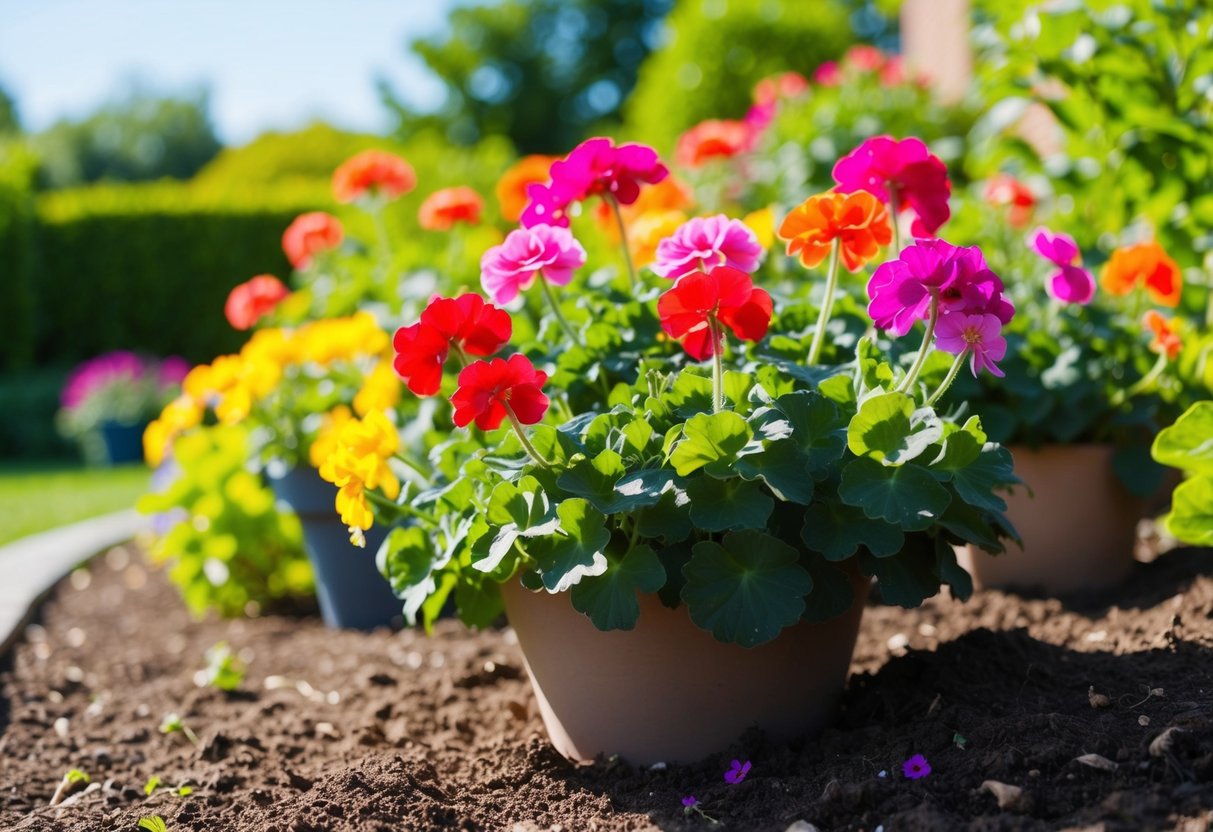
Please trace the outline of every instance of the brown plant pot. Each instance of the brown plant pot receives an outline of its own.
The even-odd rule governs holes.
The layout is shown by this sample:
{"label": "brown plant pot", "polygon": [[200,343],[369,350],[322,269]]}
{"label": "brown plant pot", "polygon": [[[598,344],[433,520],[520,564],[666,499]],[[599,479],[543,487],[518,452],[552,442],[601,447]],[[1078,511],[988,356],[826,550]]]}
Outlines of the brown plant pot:
{"label": "brown plant pot", "polygon": [[958,558],[980,587],[1040,589],[1049,594],[1104,590],[1122,582],[1132,569],[1137,522],[1143,517],[1146,502],[1129,494],[1113,470],[1113,445],[1080,444],[1046,446],[1036,449],[1011,445],[1015,474],[1025,483],[1007,494],[1007,515],[1023,540],[1022,548],[1010,542],[1006,553],[994,557],[974,546],[958,547]]}
{"label": "brown plant pot", "polygon": [[845,614],[824,623],[801,623],[787,629],[772,641],[751,649],[720,642],[693,624],[685,607],[671,611],[654,595],[640,595],[640,615],[635,630],[602,632],[572,606],[567,595],[529,592],[514,579],[501,587],[507,616],[516,633],[545,726],[555,748],[569,759],[587,761],[598,755],[618,755],[634,765],[697,760],[726,747],[753,725],[780,742],[817,733],[829,723],[844,686],[870,581],[853,569],[852,578],[856,601]]}

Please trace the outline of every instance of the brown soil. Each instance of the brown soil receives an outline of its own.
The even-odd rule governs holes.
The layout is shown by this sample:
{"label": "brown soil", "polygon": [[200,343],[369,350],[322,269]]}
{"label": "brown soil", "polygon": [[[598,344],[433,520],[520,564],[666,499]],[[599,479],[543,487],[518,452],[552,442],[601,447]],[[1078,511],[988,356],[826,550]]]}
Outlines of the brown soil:
{"label": "brown soil", "polygon": [[[610,760],[579,768],[563,760],[548,746],[509,631],[471,633],[444,621],[431,638],[411,632],[365,634],[327,631],[315,617],[193,622],[161,576],[147,573],[133,549],[112,551],[62,585],[13,653],[0,662],[0,828],[28,830],[134,830],[139,818],[159,814],[171,830],[548,830],[783,830],[802,819],[823,830],[1181,829],[1206,831],[1213,816],[1213,551],[1175,551],[1139,568],[1115,597],[1071,604],[987,591],[962,605],[940,597],[914,612],[872,605],[865,615],[851,687],[835,727],[813,742],[786,748],[752,735],[698,765],[640,771]],[[206,649],[222,639],[246,655],[250,668],[240,691],[228,694],[194,684]],[[47,806],[61,778],[72,767],[86,771],[98,787],[62,807]],[[1002,809],[981,783],[989,779],[1024,789],[1020,799]],[[932,774],[914,782],[901,775],[901,763],[917,752],[929,758]],[[721,777],[733,757],[754,762],[746,781],[730,786]],[[199,743],[157,729],[170,711],[197,734]],[[187,781],[194,792],[182,798],[163,787],[147,798],[142,787],[154,775],[168,788]],[[691,793],[720,825],[683,813],[681,798]],[[1110,771],[1077,761],[1082,755],[1101,755]],[[1091,687],[1107,707],[1092,707]]]}

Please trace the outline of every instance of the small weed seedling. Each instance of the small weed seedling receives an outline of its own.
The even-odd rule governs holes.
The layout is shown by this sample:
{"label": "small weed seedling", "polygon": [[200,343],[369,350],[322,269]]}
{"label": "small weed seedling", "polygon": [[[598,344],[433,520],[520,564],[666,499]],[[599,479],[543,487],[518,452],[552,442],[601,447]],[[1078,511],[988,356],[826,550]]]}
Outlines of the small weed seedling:
{"label": "small weed seedling", "polygon": [[243,681],[245,670],[244,663],[234,654],[227,642],[219,642],[206,651],[208,665],[203,672],[203,680],[204,684],[226,692],[235,691]]}
{"label": "small weed seedling", "polygon": [[139,828],[150,832],[168,832],[167,826],[164,820],[159,816],[153,816],[140,819],[137,824]]}
{"label": "small weed seedling", "polygon": [[91,777],[85,772],[79,769],[70,769],[63,777],[51,798],[50,805],[54,806],[59,804],[69,796],[91,782]]}
{"label": "small weed seedling", "polygon": [[195,746],[201,745],[198,737],[189,727],[184,724],[176,713],[170,713],[165,716],[159,727],[160,732],[166,735],[181,732]]}
{"label": "small weed seedling", "polygon": [[146,796],[150,796],[159,786],[161,782],[161,777],[153,775],[144,786],[143,790]]}
{"label": "small weed seedling", "polygon": [[[162,781],[159,776],[153,775],[144,786],[144,791],[145,795],[150,796],[160,787]],[[193,788],[187,784],[190,782],[186,780],[171,790],[177,797],[186,797],[193,793]]]}

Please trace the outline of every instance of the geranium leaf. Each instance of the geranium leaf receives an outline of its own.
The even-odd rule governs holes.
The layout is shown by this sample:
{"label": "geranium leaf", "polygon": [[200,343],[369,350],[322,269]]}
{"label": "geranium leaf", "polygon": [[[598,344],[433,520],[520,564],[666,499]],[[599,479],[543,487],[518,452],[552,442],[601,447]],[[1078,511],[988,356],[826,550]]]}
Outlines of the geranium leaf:
{"label": "geranium leaf", "polygon": [[779,499],[805,505],[809,504],[813,493],[814,481],[809,471],[809,460],[793,439],[783,439],[768,443],[764,450],[755,454],[748,454],[740,458],[733,464],[733,468],[740,477],[747,480],[761,479]]}
{"label": "geranium leaf", "polygon": [[907,395],[893,392],[872,396],[861,404],[857,413],[848,426],[847,436],[848,446],[856,456],[868,456],[887,465],[901,465],[917,457],[942,436],[942,426],[932,412],[926,410],[916,413],[913,399]]}
{"label": "geranium leaf", "polygon": [[692,529],[690,513],[690,499],[683,489],[671,489],[662,493],[656,503],[643,509],[638,512],[638,531],[645,538],[661,538],[667,545],[676,543],[687,538]]}
{"label": "geranium leaf", "polygon": [[606,572],[596,577],[582,579],[570,592],[573,607],[587,615],[599,630],[632,630],[640,612],[636,593],[655,593],[665,583],[666,574],[661,562],[650,547],[642,545],[636,547],[619,561],[609,557]]}
{"label": "geranium leaf", "polygon": [[719,640],[751,647],[772,640],[784,628],[797,622],[805,610],[805,596],[812,588],[812,580],[808,572],[798,564],[799,554],[796,549],[762,532],[749,530],[726,535],[721,544],[705,540],[694,545],[691,559],[683,569],[686,582],[681,593],[692,619],[697,626],[709,631]]}
{"label": "geranium leaf", "polygon": [[621,456],[613,450],[607,449],[597,454],[593,459],[579,457],[557,480],[557,484],[571,494],[588,499],[594,506],[605,513],[611,513],[617,510],[615,506],[616,499],[615,484],[626,471]]}
{"label": "geranium leaf", "polygon": [[1201,475],[1181,483],[1175,490],[1172,497],[1172,510],[1166,517],[1166,528],[1177,538],[1187,543],[1200,546],[1213,546],[1213,477]]}
{"label": "geranium leaf", "polygon": [[830,561],[842,561],[855,554],[861,545],[867,547],[872,554],[878,557],[894,555],[900,550],[904,542],[904,534],[900,528],[881,519],[868,518],[860,508],[829,500],[815,503],[806,510],[801,536],[806,545]]}
{"label": "geranium leaf", "polygon": [[965,466],[953,471],[952,485],[959,497],[969,504],[988,511],[1003,512],[1008,508],[1005,500],[993,491],[1020,481],[1014,475],[1011,454],[1006,448],[994,445],[986,445],[976,460]]}
{"label": "geranium leaf", "polygon": [[418,527],[397,527],[390,531],[376,553],[376,562],[379,570],[388,580],[394,593],[402,601],[404,614],[410,624],[416,623],[416,615],[426,600],[437,588],[433,573],[435,568],[440,568],[442,564],[436,563],[437,555],[430,536]]}
{"label": "geranium leaf", "polygon": [[935,539],[936,558],[936,572],[940,580],[950,586],[953,596],[959,600],[964,601],[971,597],[973,589],[972,577],[960,565],[957,559],[955,550],[952,545],[945,541],[942,536]]}
{"label": "geranium leaf", "polygon": [[825,621],[834,618],[848,610],[856,600],[850,577],[839,568],[818,558],[812,557],[804,560],[803,564],[809,572],[814,586],[806,599],[806,608],[801,620],[813,622]]}
{"label": "geranium leaf", "polygon": [[927,598],[937,594],[939,587],[939,577],[936,570],[936,554],[932,541],[918,536],[907,539],[904,549],[897,557],[877,558],[867,554],[860,554],[860,562],[865,572],[876,576],[881,597],[885,602],[908,608],[917,607]]}
{"label": "geranium leaf", "polygon": [[862,508],[867,517],[883,519],[907,531],[926,529],[942,515],[951,500],[949,492],[923,467],[912,464],[889,468],[867,457],[850,462],[843,470],[839,496],[846,504]]}
{"label": "geranium leaf", "polygon": [[687,494],[690,499],[690,518],[696,527],[705,531],[723,531],[731,529],[757,529],[764,528],[774,506],[773,500],[763,492],[757,483],[741,479],[721,480],[706,476],[701,476],[688,483]]}
{"label": "geranium leaf", "polygon": [[550,592],[561,592],[576,584],[582,577],[602,575],[608,567],[605,549],[612,537],[605,526],[605,516],[582,498],[572,498],[562,501],[557,508],[560,531],[530,540],[525,548],[536,561],[545,587]]}
{"label": "geranium leaf", "polygon": [[1213,474],[1213,401],[1204,401],[1196,404],[1178,418],[1175,423],[1161,431],[1155,439],[1152,450],[1154,458],[1157,462],[1198,474]]}
{"label": "geranium leaf", "polygon": [[669,460],[679,475],[686,476],[702,467],[717,462],[733,460],[751,439],[752,431],[743,417],[731,411],[723,411],[715,414],[699,414],[688,420],[683,429],[683,437],[674,447]]}

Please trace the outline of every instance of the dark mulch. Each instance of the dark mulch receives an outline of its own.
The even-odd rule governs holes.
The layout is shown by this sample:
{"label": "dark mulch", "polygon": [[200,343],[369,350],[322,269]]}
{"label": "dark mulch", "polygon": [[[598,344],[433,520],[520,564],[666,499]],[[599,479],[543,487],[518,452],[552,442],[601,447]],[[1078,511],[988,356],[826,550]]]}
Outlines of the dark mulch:
{"label": "dark mulch", "polygon": [[[872,605],[865,615],[851,686],[835,727],[813,741],[787,748],[752,735],[698,765],[643,771],[609,761],[579,767],[562,760],[546,743],[517,650],[508,631],[473,633],[443,621],[431,638],[411,632],[365,634],[327,631],[315,617],[270,617],[247,621],[192,621],[161,575],[147,573],[137,552],[124,548],[95,561],[88,575],[63,584],[13,653],[0,662],[0,828],[30,830],[133,830],[140,816],[161,815],[171,830],[548,830],[782,830],[801,819],[822,829],[888,830],[1207,829],[1213,814],[1213,551],[1175,551],[1138,568],[1131,581],[1110,597],[1070,603],[985,591],[963,605],[942,597],[911,611]],[[245,655],[250,668],[241,691],[230,695],[194,684],[206,648],[223,639]],[[70,768],[85,770],[99,787],[64,808],[47,807],[61,777]],[[1002,809],[981,783],[994,780],[1024,789],[1019,804]],[[900,763],[916,752],[928,757],[934,772],[917,782],[903,777]],[[733,757],[753,760],[752,772],[741,785],[727,785],[721,777]],[[170,711],[198,734],[199,744],[157,728]],[[681,798],[693,793],[722,825],[683,815]],[[167,787],[188,781],[194,793],[180,798],[164,788],[146,798],[142,787],[154,775]],[[1151,743],[1169,728],[1178,728],[1159,755],[1150,754]],[[1091,753],[1116,765],[1108,771],[1075,760]],[[1107,697],[1108,707],[1092,707],[1089,689]]]}

